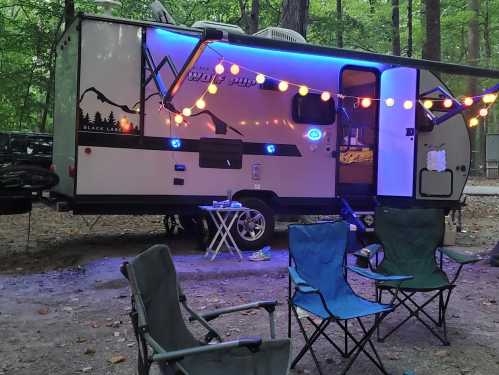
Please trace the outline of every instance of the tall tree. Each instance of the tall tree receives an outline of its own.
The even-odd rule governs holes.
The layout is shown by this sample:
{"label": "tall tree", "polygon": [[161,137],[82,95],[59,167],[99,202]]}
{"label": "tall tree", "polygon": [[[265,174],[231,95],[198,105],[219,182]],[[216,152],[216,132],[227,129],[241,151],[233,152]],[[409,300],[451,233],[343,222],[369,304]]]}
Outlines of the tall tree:
{"label": "tall tree", "polygon": [[342,0],[336,0],[336,46],[340,48],[344,47],[343,46],[343,15],[342,4]]}
{"label": "tall tree", "polygon": [[426,28],[425,37],[422,53],[423,59],[434,60],[438,61],[441,60],[441,37],[440,18],[441,14],[440,7],[440,0],[424,0],[425,28]]}
{"label": "tall tree", "polygon": [[246,2],[243,2],[243,0],[239,0],[241,11],[242,18],[244,19],[245,31],[249,34],[257,33],[259,26],[260,4],[260,0],[251,0],[251,8],[249,12],[246,8]]}
{"label": "tall tree", "polygon": [[75,9],[74,0],[65,0],[64,4],[65,4],[64,8],[64,12],[65,30],[70,24],[75,16]]}
{"label": "tall tree", "polygon": [[[478,65],[480,58],[480,26],[479,22],[480,4],[480,0],[468,0],[468,8],[471,14],[468,25],[468,63],[471,65]],[[483,157],[482,153],[481,138],[483,130],[483,121],[477,126],[472,129],[472,170],[478,172],[481,170]],[[468,83],[469,95],[476,95],[478,92],[478,82],[476,77],[470,77]]]}
{"label": "tall tree", "polygon": [[283,0],[281,16],[279,24],[282,27],[294,30],[300,33],[302,36],[306,37],[306,33],[308,24],[309,10],[309,0]]}
{"label": "tall tree", "polygon": [[413,1],[411,0],[407,0],[407,55],[408,57],[412,57],[413,51]]}
{"label": "tall tree", "polygon": [[400,4],[399,0],[392,0],[392,54],[398,56],[401,54],[400,35]]}

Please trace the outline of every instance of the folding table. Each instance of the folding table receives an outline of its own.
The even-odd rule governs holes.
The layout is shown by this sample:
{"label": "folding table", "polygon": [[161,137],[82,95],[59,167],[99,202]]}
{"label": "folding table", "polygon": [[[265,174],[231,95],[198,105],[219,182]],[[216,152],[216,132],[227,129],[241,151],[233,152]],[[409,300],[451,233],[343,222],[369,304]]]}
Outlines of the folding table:
{"label": "folding table", "polygon": [[241,260],[243,259],[242,254],[230,232],[232,227],[241,213],[249,211],[252,209],[245,207],[225,207],[203,206],[199,206],[199,208],[207,212],[217,227],[217,231],[212,240],[205,253],[205,258],[212,254],[211,261],[213,261],[221,250],[223,244],[225,244],[230,253],[233,254],[233,250],[235,250]]}

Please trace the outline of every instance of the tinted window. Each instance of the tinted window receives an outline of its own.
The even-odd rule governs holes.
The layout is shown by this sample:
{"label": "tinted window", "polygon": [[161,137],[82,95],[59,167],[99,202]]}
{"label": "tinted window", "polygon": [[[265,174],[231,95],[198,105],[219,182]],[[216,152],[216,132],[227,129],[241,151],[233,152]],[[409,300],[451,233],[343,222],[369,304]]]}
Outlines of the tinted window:
{"label": "tinted window", "polygon": [[300,123],[322,125],[327,125],[332,124],[335,120],[335,104],[333,99],[326,101],[321,100],[320,94],[308,94],[304,96],[297,94],[293,97],[292,110],[293,122]]}

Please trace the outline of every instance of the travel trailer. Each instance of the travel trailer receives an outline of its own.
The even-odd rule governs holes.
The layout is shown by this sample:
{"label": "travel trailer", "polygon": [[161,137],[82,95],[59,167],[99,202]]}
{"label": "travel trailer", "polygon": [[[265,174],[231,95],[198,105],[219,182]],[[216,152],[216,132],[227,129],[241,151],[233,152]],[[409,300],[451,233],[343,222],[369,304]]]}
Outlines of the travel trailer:
{"label": "travel trailer", "polygon": [[372,210],[376,202],[457,209],[470,169],[470,139],[463,104],[455,99],[435,72],[499,78],[498,71],[317,46],[305,43],[294,32],[271,27],[255,36],[245,34],[235,26],[206,22],[187,28],[168,24],[80,14],[62,36],[57,48],[54,146],[53,167],[61,180],[52,192],[52,198],[78,214],[199,214],[198,206],[226,198],[227,194],[254,210],[240,217],[235,227],[235,238],[243,248],[255,248],[265,243],[273,231],[275,214],[334,214],[346,209],[356,218],[363,212],[365,227],[372,225]]}

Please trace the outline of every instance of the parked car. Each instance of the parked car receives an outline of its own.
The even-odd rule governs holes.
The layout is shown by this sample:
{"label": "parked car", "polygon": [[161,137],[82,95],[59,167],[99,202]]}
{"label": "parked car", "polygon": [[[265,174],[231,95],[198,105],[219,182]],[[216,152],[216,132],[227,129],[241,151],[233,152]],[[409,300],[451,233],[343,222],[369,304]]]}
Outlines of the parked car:
{"label": "parked car", "polygon": [[26,165],[39,166],[48,169],[52,161],[52,155],[53,139],[51,135],[43,133],[2,132],[0,132],[0,165],[6,165],[10,164],[17,165]]}

